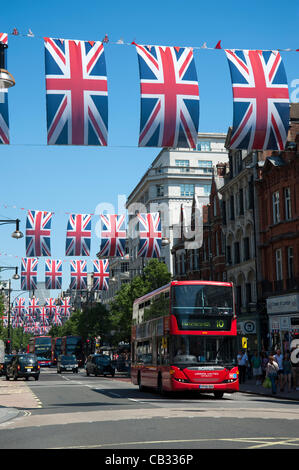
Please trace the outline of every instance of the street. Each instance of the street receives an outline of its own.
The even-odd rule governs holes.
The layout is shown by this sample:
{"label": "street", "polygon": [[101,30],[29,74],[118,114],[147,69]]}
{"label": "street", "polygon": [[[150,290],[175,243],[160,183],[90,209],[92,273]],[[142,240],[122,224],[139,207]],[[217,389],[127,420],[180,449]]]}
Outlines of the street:
{"label": "street", "polygon": [[104,449],[113,451],[121,449],[254,449],[299,449],[298,403],[293,401],[243,393],[231,395],[225,394],[223,400],[216,400],[213,395],[180,395],[161,397],[153,391],[140,392],[128,379],[104,377],[87,377],[83,369],[77,374],[57,374],[55,368],[41,370],[40,381],[29,380],[26,384],[35,396],[37,405],[33,408],[20,408],[20,414],[13,419],[0,424],[0,449]]}

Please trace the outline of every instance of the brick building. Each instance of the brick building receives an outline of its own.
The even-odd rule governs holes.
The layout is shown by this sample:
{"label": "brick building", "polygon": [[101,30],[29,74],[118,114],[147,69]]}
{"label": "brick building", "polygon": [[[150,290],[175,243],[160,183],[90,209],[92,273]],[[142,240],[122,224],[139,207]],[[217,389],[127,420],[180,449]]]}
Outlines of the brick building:
{"label": "brick building", "polygon": [[294,333],[299,331],[299,146],[299,104],[291,104],[291,119],[286,148],[285,152],[272,152],[259,167],[259,173],[256,187],[258,198],[258,209],[260,230],[258,247],[260,256],[261,278],[259,285],[259,295],[262,301],[266,302],[269,325],[270,344],[272,348],[288,349]]}

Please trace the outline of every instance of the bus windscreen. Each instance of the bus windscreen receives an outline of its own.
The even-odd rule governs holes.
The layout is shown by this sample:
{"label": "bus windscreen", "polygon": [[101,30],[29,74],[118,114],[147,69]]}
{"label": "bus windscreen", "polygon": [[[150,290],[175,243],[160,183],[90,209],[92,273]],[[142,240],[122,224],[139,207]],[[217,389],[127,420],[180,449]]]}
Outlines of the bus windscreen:
{"label": "bus windscreen", "polygon": [[230,286],[204,285],[192,285],[181,285],[173,286],[172,291],[172,314],[192,314],[208,316],[223,316],[233,315],[233,300],[232,289]]}

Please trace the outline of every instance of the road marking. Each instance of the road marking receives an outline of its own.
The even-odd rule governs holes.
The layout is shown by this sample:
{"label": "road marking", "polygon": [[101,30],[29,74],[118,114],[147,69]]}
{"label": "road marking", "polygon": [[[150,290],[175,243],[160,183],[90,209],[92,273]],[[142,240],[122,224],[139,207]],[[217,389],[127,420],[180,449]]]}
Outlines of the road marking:
{"label": "road marking", "polygon": [[[299,441],[299,438],[280,438],[266,437],[262,438],[260,437],[258,438],[238,438],[234,439],[222,438],[215,439],[211,438],[191,439],[158,440],[146,441],[117,442],[112,443],[89,445],[83,446],[85,445],[62,447],[56,447],[50,449],[78,449],[99,448],[103,448],[124,446],[139,445],[145,446],[149,445],[170,444],[188,443],[213,442],[230,442],[232,443],[237,442],[241,443],[248,444],[255,442],[263,442],[257,446],[251,446],[246,449],[251,449],[265,446],[288,445],[294,446],[298,447],[298,444],[291,444],[295,441]],[[273,442],[268,442],[270,440]]]}

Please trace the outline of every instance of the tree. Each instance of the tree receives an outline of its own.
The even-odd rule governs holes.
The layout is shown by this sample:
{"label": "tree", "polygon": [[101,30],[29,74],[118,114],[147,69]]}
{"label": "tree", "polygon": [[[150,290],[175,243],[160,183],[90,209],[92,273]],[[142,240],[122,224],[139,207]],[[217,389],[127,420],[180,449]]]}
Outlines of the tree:
{"label": "tree", "polygon": [[112,328],[115,332],[113,338],[115,345],[120,341],[130,342],[131,332],[132,318],[133,304],[134,300],[170,282],[171,278],[171,274],[169,273],[165,264],[156,259],[152,259],[146,266],[143,271],[143,276],[136,276],[130,283],[124,284],[116,295],[114,300],[110,304],[110,311]]}

